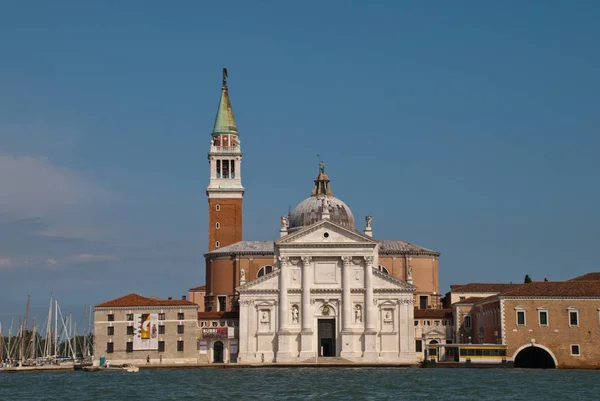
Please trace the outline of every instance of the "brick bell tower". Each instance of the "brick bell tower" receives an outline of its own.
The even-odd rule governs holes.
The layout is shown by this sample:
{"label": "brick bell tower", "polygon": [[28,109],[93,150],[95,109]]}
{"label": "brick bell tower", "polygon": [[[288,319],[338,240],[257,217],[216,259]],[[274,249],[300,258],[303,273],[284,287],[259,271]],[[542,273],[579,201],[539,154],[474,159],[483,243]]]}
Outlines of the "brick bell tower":
{"label": "brick bell tower", "polygon": [[206,191],[208,199],[209,216],[208,223],[208,252],[238,242],[242,240],[242,203],[244,191],[241,181],[241,165],[242,155],[238,133],[232,110],[228,92],[227,80],[228,76],[226,67],[224,67],[220,100],[213,130],[208,158],[210,165],[210,181]]}

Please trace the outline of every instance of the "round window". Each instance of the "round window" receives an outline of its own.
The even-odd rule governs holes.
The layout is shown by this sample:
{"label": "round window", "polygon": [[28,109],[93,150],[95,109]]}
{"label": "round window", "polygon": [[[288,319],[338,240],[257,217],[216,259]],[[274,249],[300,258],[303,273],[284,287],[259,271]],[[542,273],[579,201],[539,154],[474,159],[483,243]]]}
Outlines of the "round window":
{"label": "round window", "polygon": [[329,233],[327,232],[326,231],[323,235],[324,238],[328,238],[329,237]]}

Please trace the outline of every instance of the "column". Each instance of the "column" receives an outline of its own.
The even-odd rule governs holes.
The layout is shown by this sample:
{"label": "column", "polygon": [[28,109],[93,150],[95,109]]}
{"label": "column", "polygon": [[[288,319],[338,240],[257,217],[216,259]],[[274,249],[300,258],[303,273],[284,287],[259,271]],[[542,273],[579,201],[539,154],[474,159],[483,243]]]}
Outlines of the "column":
{"label": "column", "polygon": [[288,285],[289,263],[289,257],[281,257],[280,260],[279,290],[279,331],[283,331],[287,330],[288,326]]}
{"label": "column", "polygon": [[313,322],[313,317],[309,310],[311,309],[310,302],[310,293],[312,281],[312,268],[311,263],[312,259],[309,255],[308,257],[302,257],[302,308],[301,312],[302,324],[302,331],[308,331],[312,332]]}
{"label": "column", "polygon": [[[279,312],[278,316],[279,324],[279,328],[277,332],[277,337],[278,345],[275,360],[278,363],[291,361],[292,353],[290,350],[291,336],[288,328],[289,314],[291,312],[289,308],[288,297],[289,257],[280,257],[279,290],[279,299],[278,304]],[[293,356],[297,358],[297,350]]]}
{"label": "column", "polygon": [[364,279],[365,291],[365,327],[366,331],[375,331],[376,323],[376,309],[373,300],[373,279],[372,270],[374,258],[373,256],[365,257],[365,275]]}
{"label": "column", "polygon": [[364,278],[365,294],[364,300],[365,304],[364,310],[365,316],[364,352],[363,357],[365,361],[376,361],[378,358],[378,354],[376,336],[377,332],[376,331],[377,310],[374,304],[372,270],[374,260],[374,256],[367,256],[365,259],[365,274]]}
{"label": "column", "polygon": [[357,350],[361,348],[358,339],[361,333],[355,333],[352,327],[353,312],[351,294],[352,261],[352,257],[347,256],[342,258],[343,265],[342,270],[342,294],[341,311],[342,331],[341,335],[342,339],[340,356],[352,360],[357,357],[361,357],[361,353]]}
{"label": "column", "polygon": [[311,295],[310,293],[313,281],[312,257],[302,257],[302,310],[301,308],[302,329],[300,335],[300,361],[303,361],[312,357],[314,357],[313,344],[313,333],[314,318],[310,301],[311,301]]}
{"label": "column", "polygon": [[342,304],[343,308],[342,321],[342,330],[347,331],[350,329],[352,316],[351,287],[352,265],[352,257],[343,257],[342,284]]}

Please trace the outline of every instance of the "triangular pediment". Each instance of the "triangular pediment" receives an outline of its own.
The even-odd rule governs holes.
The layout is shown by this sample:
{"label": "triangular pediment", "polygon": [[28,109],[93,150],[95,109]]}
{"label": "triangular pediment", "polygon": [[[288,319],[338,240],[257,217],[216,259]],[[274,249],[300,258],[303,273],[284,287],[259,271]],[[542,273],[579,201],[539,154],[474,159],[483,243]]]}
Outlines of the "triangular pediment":
{"label": "triangular pediment", "polygon": [[238,290],[241,293],[247,292],[262,291],[271,291],[278,290],[279,280],[279,275],[280,271],[279,269],[272,272],[254,280],[247,282],[239,287]]}
{"label": "triangular pediment", "polygon": [[430,330],[425,332],[424,335],[428,337],[432,337],[434,336],[438,337],[441,336],[445,337],[446,333],[441,331],[437,329],[432,329]]}
{"label": "triangular pediment", "polygon": [[281,238],[276,243],[278,246],[308,244],[316,244],[325,245],[330,244],[355,244],[369,246],[369,245],[376,246],[378,242],[372,238],[354,230],[349,229],[328,220],[322,220],[312,225],[306,227]]}
{"label": "triangular pediment", "polygon": [[392,276],[382,272],[375,268],[372,268],[373,272],[373,288],[377,290],[401,290],[404,292],[408,292],[412,293],[416,290],[415,286],[405,281],[396,278]]}

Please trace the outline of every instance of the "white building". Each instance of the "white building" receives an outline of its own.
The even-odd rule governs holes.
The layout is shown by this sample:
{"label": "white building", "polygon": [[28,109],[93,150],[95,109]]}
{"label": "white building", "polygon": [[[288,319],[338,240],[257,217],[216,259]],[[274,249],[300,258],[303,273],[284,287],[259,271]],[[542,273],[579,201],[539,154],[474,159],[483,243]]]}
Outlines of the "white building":
{"label": "white building", "polygon": [[255,280],[246,282],[242,271],[239,292],[240,319],[239,324],[239,362],[246,363],[257,362],[294,363],[304,362],[316,357],[340,357],[353,362],[415,363],[414,296],[415,286],[378,270],[379,242],[372,238],[371,218],[367,217],[364,233],[355,230],[352,212],[345,203],[333,196],[329,184],[329,180],[322,165],[312,196],[299,204],[289,218],[282,217],[281,237],[274,244],[275,266],[273,271]]}

